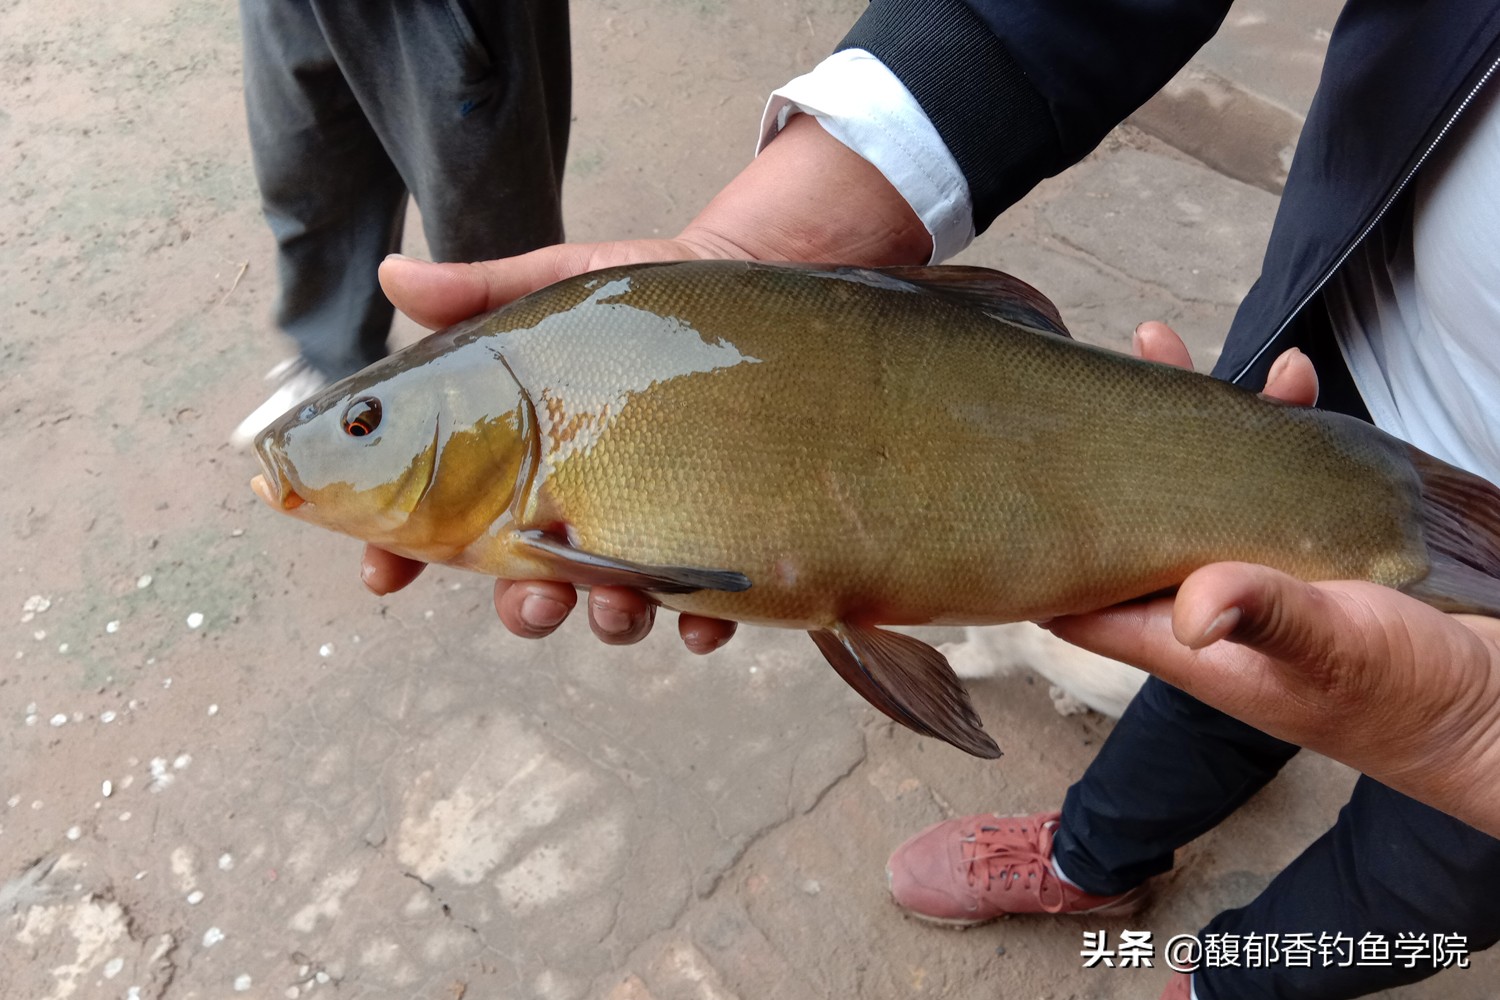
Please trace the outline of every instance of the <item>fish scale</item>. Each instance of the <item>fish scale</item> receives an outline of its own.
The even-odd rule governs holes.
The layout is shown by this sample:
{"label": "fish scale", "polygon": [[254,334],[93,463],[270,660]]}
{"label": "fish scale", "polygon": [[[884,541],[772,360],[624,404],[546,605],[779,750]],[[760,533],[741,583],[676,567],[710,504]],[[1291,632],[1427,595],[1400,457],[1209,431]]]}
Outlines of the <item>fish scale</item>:
{"label": "fish scale", "polygon": [[[898,721],[982,755],[998,754],[940,653],[879,625],[981,624],[1082,612],[1173,587],[1195,568],[1222,559],[1264,563],[1308,580],[1361,578],[1405,590],[1440,607],[1495,613],[1500,606],[1500,492],[1351,417],[1276,404],[1219,381],[1070,341],[1049,302],[1014,278],[976,268],[828,269],[719,261],[633,266],[572,278],[445,332],[341,382],[272,426],[258,443],[266,498],[297,516],[409,555],[507,577],[634,585],[676,610],[807,630],[844,679]],[[342,428],[351,406],[368,416],[374,399],[379,426],[355,439]]]}

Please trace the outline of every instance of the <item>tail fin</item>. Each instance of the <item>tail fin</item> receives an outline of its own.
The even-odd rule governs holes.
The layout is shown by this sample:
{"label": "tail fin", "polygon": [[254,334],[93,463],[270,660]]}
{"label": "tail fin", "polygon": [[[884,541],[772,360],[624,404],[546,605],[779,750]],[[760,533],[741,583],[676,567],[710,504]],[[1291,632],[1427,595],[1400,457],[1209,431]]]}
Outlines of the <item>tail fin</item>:
{"label": "tail fin", "polygon": [[1409,445],[1409,456],[1421,483],[1423,527],[1432,568],[1427,578],[1405,589],[1409,594],[1444,611],[1475,613],[1500,617],[1500,489],[1480,477],[1447,464]]}

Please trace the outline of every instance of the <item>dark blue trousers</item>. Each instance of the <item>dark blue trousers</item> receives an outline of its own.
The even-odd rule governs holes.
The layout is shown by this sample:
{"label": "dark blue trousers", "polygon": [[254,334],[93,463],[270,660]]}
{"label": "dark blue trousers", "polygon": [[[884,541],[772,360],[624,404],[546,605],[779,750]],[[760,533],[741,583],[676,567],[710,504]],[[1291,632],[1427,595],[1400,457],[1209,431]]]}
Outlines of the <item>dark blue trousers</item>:
{"label": "dark blue trousers", "polygon": [[[1469,952],[1478,952],[1500,940],[1500,841],[1363,776],[1333,827],[1298,856],[1252,903],[1217,915],[1198,935],[1296,934],[1343,934],[1356,941],[1369,932],[1394,944],[1401,934],[1465,935]],[[1254,729],[1152,677],[1129,707],[1091,766],[1066,796],[1054,854],[1062,870],[1085,891],[1102,895],[1122,892],[1171,867],[1175,850],[1218,823],[1277,774],[1298,748]],[[1359,996],[1422,979],[1439,971],[1425,960],[1415,966],[1324,963],[1315,956],[1309,967],[1201,968],[1193,978],[1199,1000],[1329,1000]]]}

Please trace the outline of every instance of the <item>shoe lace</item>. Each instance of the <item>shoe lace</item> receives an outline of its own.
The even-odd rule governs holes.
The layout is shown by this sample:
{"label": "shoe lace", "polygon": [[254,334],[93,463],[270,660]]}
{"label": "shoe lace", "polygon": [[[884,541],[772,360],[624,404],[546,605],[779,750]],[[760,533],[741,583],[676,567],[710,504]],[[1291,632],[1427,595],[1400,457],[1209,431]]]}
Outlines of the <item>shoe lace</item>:
{"label": "shoe lace", "polygon": [[980,824],[973,835],[964,838],[964,842],[972,846],[972,854],[965,858],[967,880],[972,887],[982,882],[984,892],[997,885],[1000,891],[1027,890],[1036,892],[1044,910],[1051,913],[1061,912],[1066,904],[1064,885],[1052,869],[1053,840],[1060,816],[1056,813],[1018,819],[1015,823],[1002,827]]}

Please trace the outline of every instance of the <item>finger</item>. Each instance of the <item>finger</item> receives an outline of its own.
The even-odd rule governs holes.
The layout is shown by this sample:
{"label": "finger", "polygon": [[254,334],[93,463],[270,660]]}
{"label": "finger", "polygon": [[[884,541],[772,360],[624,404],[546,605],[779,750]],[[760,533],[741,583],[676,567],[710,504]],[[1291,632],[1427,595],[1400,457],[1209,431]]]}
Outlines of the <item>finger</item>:
{"label": "finger", "polygon": [[737,627],[735,622],[682,613],[678,620],[679,635],[689,651],[701,655],[713,652],[728,642],[734,635]]}
{"label": "finger", "polygon": [[1148,321],[1139,325],[1133,333],[1133,352],[1142,359],[1192,370],[1193,363],[1185,343],[1167,324],[1155,321]]}
{"label": "finger", "polygon": [[1242,563],[1218,563],[1193,572],[1180,586],[1174,606],[1173,631],[1179,641],[1190,649],[1201,649],[1225,639],[1275,660],[1301,664],[1328,663],[1347,615],[1343,607],[1323,590],[1268,567]]}
{"label": "finger", "polygon": [[591,589],[588,605],[590,625],[595,635],[603,642],[613,645],[623,645],[637,642],[648,634],[654,621],[656,607],[641,592],[626,588],[602,586]]}
{"label": "finger", "polygon": [[394,306],[418,323],[431,329],[438,329],[505,304],[525,294],[587,269],[592,247],[584,244],[567,244],[549,247],[506,259],[473,263],[431,263],[391,254],[380,264],[378,275],[383,290]]}
{"label": "finger", "polygon": [[401,589],[417,578],[425,567],[425,563],[403,557],[371,545],[366,545],[361,564],[361,579],[365,586],[375,594],[382,596]]}
{"label": "finger", "polygon": [[572,585],[555,581],[518,581],[497,580],[494,601],[497,613],[502,623],[509,631],[523,638],[540,638],[550,634],[563,622],[577,603],[577,593]]}
{"label": "finger", "polygon": [[1318,393],[1318,381],[1315,369],[1310,359],[1297,348],[1292,348],[1279,356],[1268,373],[1267,382],[1261,395],[1296,405],[1311,406],[1316,402]]}

